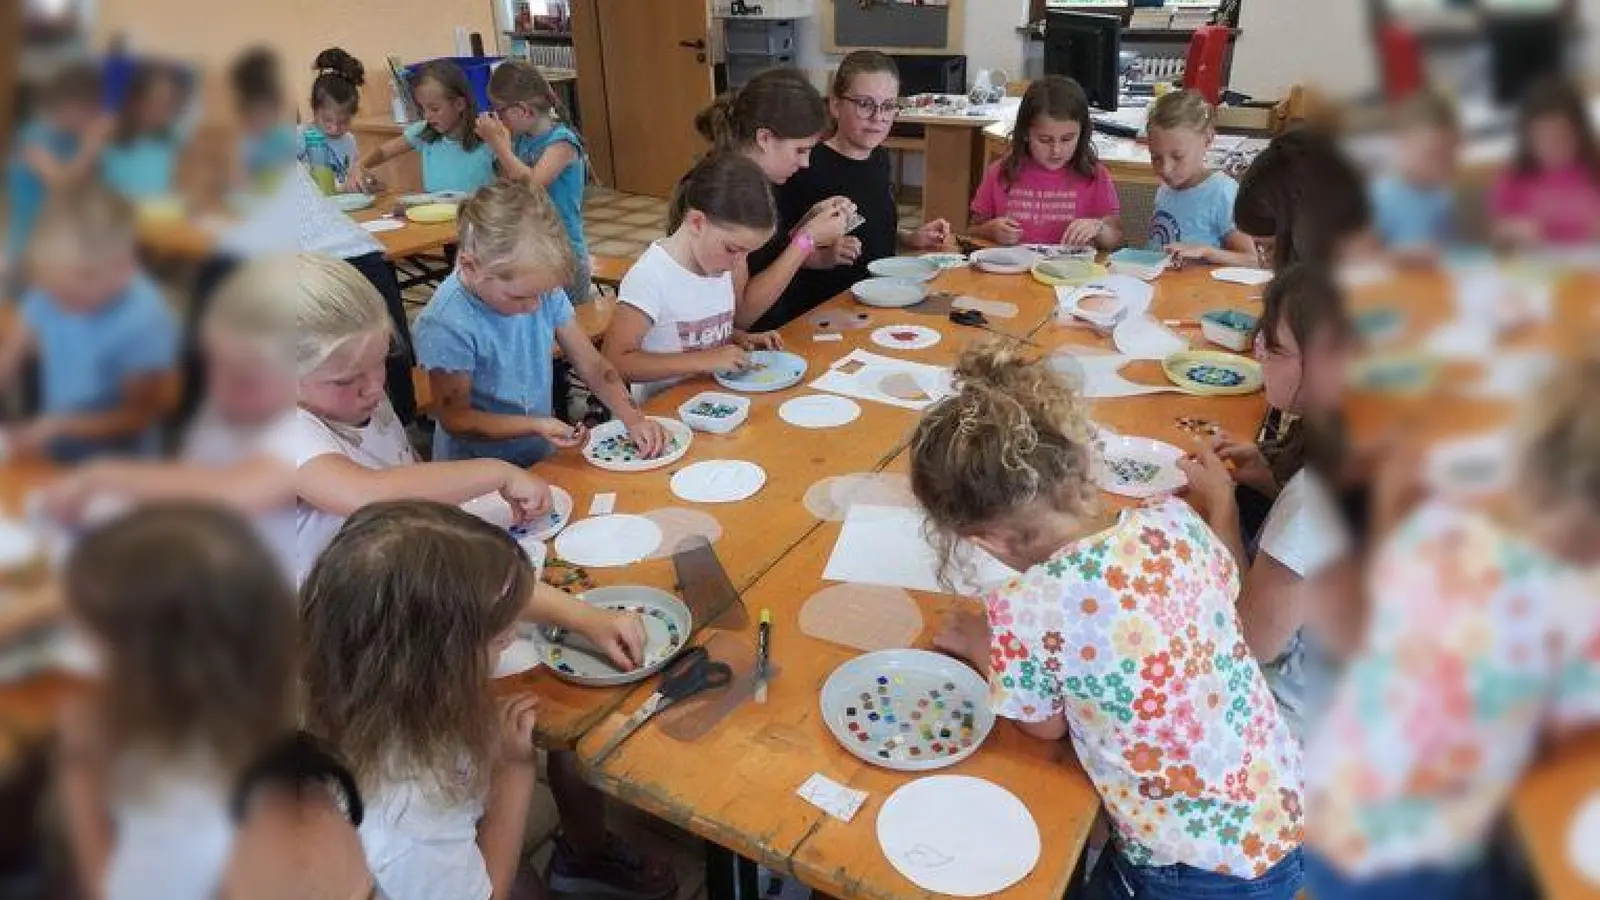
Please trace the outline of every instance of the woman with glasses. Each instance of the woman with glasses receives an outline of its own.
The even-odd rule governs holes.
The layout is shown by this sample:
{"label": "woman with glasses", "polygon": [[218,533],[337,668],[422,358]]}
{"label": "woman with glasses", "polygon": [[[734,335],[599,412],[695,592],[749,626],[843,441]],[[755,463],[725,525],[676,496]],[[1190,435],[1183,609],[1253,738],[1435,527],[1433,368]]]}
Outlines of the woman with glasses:
{"label": "woman with glasses", "polygon": [[834,125],[833,134],[812,150],[809,168],[802,169],[775,190],[782,219],[796,222],[819,202],[840,194],[854,203],[862,223],[830,247],[815,250],[774,305],[755,324],[756,331],[777,329],[866,278],[869,262],[896,254],[899,245],[911,250],[940,250],[950,238],[950,225],[941,219],[914,230],[900,231],[888,152],[882,147],[900,110],[898,70],[890,57],[876,51],[857,51],[845,57],[835,74],[828,103]]}

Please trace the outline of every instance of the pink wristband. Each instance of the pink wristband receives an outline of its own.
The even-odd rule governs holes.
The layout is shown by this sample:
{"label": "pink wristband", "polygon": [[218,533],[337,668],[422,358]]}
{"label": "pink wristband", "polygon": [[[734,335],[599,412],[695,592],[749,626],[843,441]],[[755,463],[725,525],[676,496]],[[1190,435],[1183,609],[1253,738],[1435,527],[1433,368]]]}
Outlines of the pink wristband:
{"label": "pink wristband", "polygon": [[815,242],[809,233],[802,231],[797,231],[791,238],[790,247],[797,247],[807,254],[811,253],[815,248]]}

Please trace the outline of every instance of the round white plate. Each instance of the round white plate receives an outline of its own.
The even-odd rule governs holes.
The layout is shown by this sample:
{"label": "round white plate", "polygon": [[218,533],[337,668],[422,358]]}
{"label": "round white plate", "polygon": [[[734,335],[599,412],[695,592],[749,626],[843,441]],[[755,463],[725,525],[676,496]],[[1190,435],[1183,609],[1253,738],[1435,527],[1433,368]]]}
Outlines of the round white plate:
{"label": "round white plate", "polygon": [[493,677],[502,678],[533,670],[542,664],[539,639],[531,633],[519,634],[510,646],[499,657]]}
{"label": "round white plate", "polygon": [[851,291],[858,301],[868,306],[880,308],[904,308],[918,304],[924,299],[926,292],[923,285],[895,278],[872,278],[858,282],[852,286]]}
{"label": "round white plate", "polygon": [[1000,893],[1025,878],[1037,865],[1042,847],[1039,827],[1025,804],[1012,793],[990,782],[967,776],[943,775],[918,779],[899,788],[886,799],[878,815],[876,830],[881,850],[896,870],[924,891],[958,897],[978,897]]}
{"label": "round white plate", "polygon": [[1149,438],[1115,434],[1102,431],[1103,449],[1095,456],[1093,466],[1094,479],[1101,488],[1109,493],[1132,498],[1145,498],[1172,492],[1187,485],[1187,478],[1175,463],[1185,455],[1183,451],[1173,445]]}
{"label": "round white plate", "polygon": [[641,516],[620,514],[585,519],[572,524],[555,540],[555,551],[560,558],[579,567],[603,568],[627,566],[645,559],[658,548],[663,538],[660,528],[652,521]]}
{"label": "round white plate", "polygon": [[749,393],[768,393],[784,390],[800,382],[806,376],[807,364],[804,358],[787,351],[760,350],[749,353],[749,357],[755,368],[733,373],[716,373],[713,378],[723,388]]}
{"label": "round white plate", "polygon": [[990,248],[975,252],[970,258],[971,263],[980,270],[992,274],[1011,275],[1028,273],[1041,259],[1037,253],[1024,248]]}
{"label": "round white plate", "polygon": [[371,195],[363,193],[341,193],[329,196],[330,202],[344,212],[348,213],[369,208],[373,205],[374,199]]}
{"label": "round white plate", "polygon": [[692,429],[680,421],[663,417],[650,417],[666,429],[670,438],[668,449],[659,457],[642,459],[628,435],[626,426],[619,419],[606,422],[592,430],[583,451],[584,458],[596,467],[609,471],[629,473],[649,471],[669,465],[680,459],[686,454],[693,439]]}
{"label": "round white plate", "polygon": [[938,276],[942,269],[937,262],[918,257],[890,257],[876,260],[868,264],[868,271],[874,276],[900,279],[920,283],[927,282]]}
{"label": "round white plate", "polygon": [[840,427],[853,421],[861,415],[861,407],[851,399],[829,394],[816,394],[797,397],[787,401],[781,405],[778,412],[782,420],[797,427],[812,429]]}
{"label": "round white plate", "polygon": [[711,460],[693,464],[675,473],[670,480],[670,487],[675,496],[692,503],[730,503],[745,500],[759,492],[767,480],[766,472],[756,463],[738,460]]}
{"label": "round white plate", "polygon": [[424,192],[404,195],[398,198],[398,203],[407,208],[432,204],[442,202],[438,195]]}
{"label": "round white plate", "polygon": [[541,659],[557,677],[580,685],[602,687],[630,684],[647,678],[662,668],[681,650],[693,631],[691,611],[674,595],[652,588],[637,585],[591,589],[579,597],[582,602],[601,609],[638,614],[645,628],[644,666],[631,671],[619,670],[608,658],[581,637],[570,633],[563,636],[559,643],[551,643],[541,635],[538,639]]}
{"label": "round white plate", "polygon": [[870,335],[874,343],[885,348],[910,351],[926,349],[937,345],[942,337],[938,331],[930,327],[919,325],[894,325],[877,328]]}
{"label": "round white plate", "polygon": [[1257,286],[1266,284],[1272,280],[1272,272],[1266,269],[1239,267],[1223,267],[1212,270],[1211,277],[1215,280],[1249,286]]}
{"label": "round white plate", "polygon": [[933,262],[942,269],[955,269],[967,266],[968,260],[965,254],[944,252],[934,252],[925,254],[920,258]]}
{"label": "round white plate", "polygon": [[885,650],[859,656],[839,666],[826,680],[820,695],[822,718],[831,733],[849,753],[871,764],[899,771],[928,771],[954,765],[975,753],[992,729],[995,717],[988,704],[988,686],[970,667],[948,656],[924,650]]}
{"label": "round white plate", "polygon": [[520,526],[513,525],[510,507],[498,493],[485,494],[460,505],[462,509],[490,523],[507,530],[515,538],[519,540],[526,538],[536,541],[546,541],[556,536],[569,522],[575,505],[570,494],[559,486],[551,485],[552,503],[551,511],[545,518]]}
{"label": "round white plate", "polygon": [[405,222],[391,218],[377,218],[359,224],[362,228],[370,233],[385,233],[399,230],[405,226]]}
{"label": "round white plate", "polygon": [[1595,852],[1600,845],[1600,791],[1592,794],[1581,804],[1568,829],[1566,846],[1568,857],[1580,875],[1595,887],[1600,887],[1600,853]]}

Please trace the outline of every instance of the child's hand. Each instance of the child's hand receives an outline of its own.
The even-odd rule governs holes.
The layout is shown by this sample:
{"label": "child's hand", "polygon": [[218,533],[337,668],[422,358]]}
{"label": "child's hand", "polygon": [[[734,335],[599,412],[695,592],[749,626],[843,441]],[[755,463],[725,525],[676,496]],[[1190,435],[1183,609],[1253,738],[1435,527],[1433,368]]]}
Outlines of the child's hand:
{"label": "child's hand", "polygon": [[580,634],[595,647],[604,652],[613,664],[623,671],[632,671],[643,666],[646,641],[646,634],[642,619],[639,614],[585,607],[581,620],[573,630]]}
{"label": "child's hand", "polygon": [[497,148],[509,145],[510,141],[510,133],[502,121],[494,113],[486,112],[479,114],[474,124],[474,129],[478,137],[486,143]]}
{"label": "child's hand", "polygon": [[570,425],[558,419],[552,418],[537,418],[535,422],[534,434],[548,441],[557,448],[566,449],[580,446],[586,441],[587,429],[582,425]]}
{"label": "child's hand", "polygon": [[933,638],[933,649],[966,662],[983,675],[988,676],[991,639],[991,630],[986,616],[980,613],[961,609],[952,609],[943,617],[940,628]]}
{"label": "child's hand", "polygon": [[12,454],[25,457],[39,457],[47,455],[50,444],[58,438],[59,426],[57,421],[41,416],[26,424],[14,427],[5,433],[5,440]]}
{"label": "child's hand", "polygon": [[358,164],[352,164],[352,169],[347,179],[362,192],[369,194],[381,194],[385,189],[385,185],[379,176],[375,173],[362,170]]}
{"label": "child's hand", "polygon": [[823,247],[831,246],[844,236],[850,219],[856,208],[854,202],[842,197],[832,197],[819,202],[813,206],[799,225],[799,229],[809,235],[816,246]]}
{"label": "child's hand", "polygon": [[1022,232],[1021,225],[1014,219],[1007,217],[993,220],[986,226],[990,237],[998,244],[1005,246],[1015,246],[1021,242]]}
{"label": "child's hand", "polygon": [[1075,220],[1069,223],[1063,235],[1061,243],[1068,247],[1091,246],[1104,228],[1103,220],[1092,218]]}
{"label": "child's hand", "polygon": [[644,458],[649,459],[658,457],[667,451],[671,441],[670,435],[660,423],[650,417],[639,415],[637,420],[628,425],[628,433],[631,440]]}
{"label": "child's hand", "polygon": [[909,234],[908,246],[913,249],[922,250],[937,250],[946,247],[951,237],[951,229],[949,223],[943,219],[937,219],[922,226]]}
{"label": "child's hand", "polygon": [[1214,247],[1177,243],[1166,246],[1166,250],[1173,263],[1174,267],[1180,268],[1188,262],[1213,263],[1212,255]]}
{"label": "child's hand", "polygon": [[512,509],[513,524],[521,525],[531,522],[548,513],[552,504],[551,492],[548,483],[527,471],[508,465],[509,474],[500,490],[501,495]]}
{"label": "child's hand", "polygon": [[736,345],[748,351],[767,350],[777,351],[784,349],[784,344],[778,331],[755,333],[739,332],[735,331],[733,340]]}
{"label": "child's hand", "polygon": [[1232,478],[1236,483],[1250,487],[1269,497],[1275,497],[1279,489],[1269,464],[1259,447],[1252,442],[1240,442],[1224,431],[1213,438],[1211,450],[1219,457],[1233,466]]}
{"label": "child's hand", "polygon": [[534,732],[537,722],[539,699],[536,695],[524,695],[501,699],[501,722],[500,741],[501,759],[506,762],[527,765],[537,761],[537,746],[534,741]]}
{"label": "child's hand", "polygon": [[1205,512],[1210,513],[1236,502],[1234,478],[1221,458],[1210,448],[1201,444],[1194,452],[1180,459],[1176,464],[1188,479],[1188,493],[1199,501]]}
{"label": "child's hand", "polygon": [[47,487],[44,493],[44,510],[51,519],[65,525],[77,525],[82,522],[85,510],[93,494],[89,479],[81,468],[75,473],[64,476]]}
{"label": "child's hand", "polygon": [[752,364],[750,360],[746,349],[735,342],[713,350],[705,351],[709,354],[711,373],[721,373],[740,372],[750,368]]}
{"label": "child's hand", "polygon": [[853,265],[859,258],[863,248],[859,238],[849,235],[844,235],[826,251],[829,255],[829,260],[834,267]]}

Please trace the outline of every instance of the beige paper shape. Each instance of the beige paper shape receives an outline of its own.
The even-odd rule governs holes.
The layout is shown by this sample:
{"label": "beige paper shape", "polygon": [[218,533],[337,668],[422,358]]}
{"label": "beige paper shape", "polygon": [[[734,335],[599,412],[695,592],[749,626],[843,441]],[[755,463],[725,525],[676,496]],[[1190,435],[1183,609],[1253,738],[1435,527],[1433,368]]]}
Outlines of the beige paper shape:
{"label": "beige paper shape", "polygon": [[813,595],[802,607],[799,618],[800,630],[808,636],[868,652],[911,647],[922,632],[924,619],[913,598],[904,590],[890,587],[854,584],[839,584],[827,588]]}
{"label": "beige paper shape", "polygon": [[803,502],[808,511],[822,521],[843,522],[851,506],[857,503],[878,506],[915,507],[917,503],[911,491],[908,476],[896,473],[858,473],[821,479],[808,489]]}
{"label": "beige paper shape", "polygon": [[662,533],[662,541],[646,559],[664,559],[703,543],[715,544],[722,537],[722,527],[715,517],[699,510],[676,507],[667,507],[640,514],[655,523]]}
{"label": "beige paper shape", "polygon": [[999,318],[1015,318],[1019,313],[1019,307],[1014,303],[981,299],[965,296],[955,298],[951,305],[952,309],[959,310],[973,310]]}

